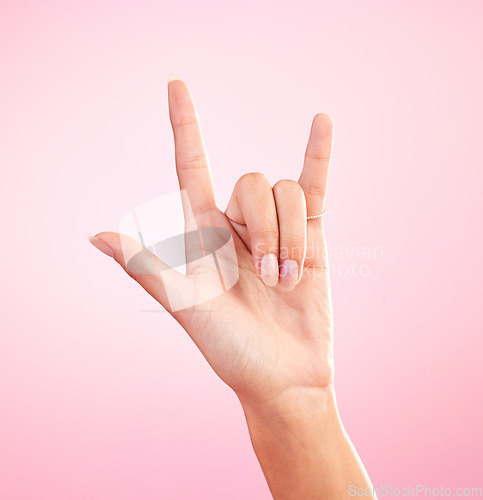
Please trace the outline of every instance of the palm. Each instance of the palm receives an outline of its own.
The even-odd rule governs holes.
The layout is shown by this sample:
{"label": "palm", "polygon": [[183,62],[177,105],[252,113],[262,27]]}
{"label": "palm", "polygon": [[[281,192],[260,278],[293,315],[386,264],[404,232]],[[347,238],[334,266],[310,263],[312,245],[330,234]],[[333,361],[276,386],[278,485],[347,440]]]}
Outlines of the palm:
{"label": "palm", "polygon": [[[188,333],[218,375],[242,398],[268,399],[294,387],[325,387],[332,383],[332,315],[326,250],[321,218],[307,221],[307,214],[319,214],[323,211],[332,143],[332,122],[328,116],[320,114],[314,118],[305,156],[303,169],[299,181],[280,181],[272,188],[262,174],[245,175],[237,184],[225,214],[216,207],[210,172],[195,108],[187,86],[180,80],[168,84],[170,116],[174,134],[177,172],[181,189],[187,193],[196,227],[216,227],[230,230],[236,251],[238,279],[233,287],[209,300],[197,301],[191,307],[171,308],[165,284],[158,273],[130,273],[124,251],[132,242],[121,245],[122,234],[102,233],[97,237],[114,249],[115,259],[155,298],[166,308]],[[187,276],[175,277],[182,293],[189,280],[200,277],[188,266]],[[263,263],[266,255],[272,259],[276,253],[277,266],[271,261],[270,274],[264,276]],[[287,272],[289,262],[295,263],[296,272]],[[282,257],[282,248],[288,248],[288,256]],[[164,263],[150,255],[154,259],[166,269]],[[295,250],[304,250],[297,256]],[[285,272],[278,274],[285,265]]]}
{"label": "palm", "polygon": [[[239,268],[239,279],[236,285],[227,292],[205,303],[173,314],[190,335],[215,371],[239,395],[268,398],[292,387],[299,386],[323,387],[331,383],[333,375],[332,358],[332,317],[327,269],[323,267],[306,267],[299,284],[293,291],[287,292],[281,289],[267,287],[256,274],[252,255],[234,229],[233,230]],[[216,212],[211,220],[214,225],[229,224],[222,212]]]}

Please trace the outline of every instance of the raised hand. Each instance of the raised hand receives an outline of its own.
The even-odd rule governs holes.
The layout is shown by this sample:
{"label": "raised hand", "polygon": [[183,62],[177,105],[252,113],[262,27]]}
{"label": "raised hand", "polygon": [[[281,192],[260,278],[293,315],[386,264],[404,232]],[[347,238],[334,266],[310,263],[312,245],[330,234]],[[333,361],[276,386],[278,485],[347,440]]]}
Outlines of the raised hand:
{"label": "raised hand", "polygon": [[[179,310],[171,310],[167,288],[190,294],[211,286],[213,271],[189,261],[186,276],[171,270],[155,256],[144,251],[142,262],[152,264],[149,272],[138,272],[128,265],[129,259],[142,250],[139,243],[117,233],[103,232],[91,239],[93,244],[110,255],[149,293],[165,307],[187,332],[215,371],[235,392],[243,405],[256,451],[274,495],[281,499],[286,488],[298,494],[331,490],[317,483],[301,489],[288,479],[274,480],[291,463],[289,458],[281,464],[272,460],[262,444],[257,447],[260,436],[260,420],[275,414],[279,423],[281,414],[294,416],[298,410],[305,414],[315,411],[319,415],[330,407],[333,418],[326,427],[338,435],[348,467],[355,466],[357,478],[361,479],[360,465],[348,451],[348,445],[338,418],[333,393],[333,346],[332,313],[327,256],[322,217],[308,218],[323,214],[333,138],[333,123],[329,116],[320,113],[314,117],[299,180],[280,180],[273,187],[262,173],[247,173],[237,183],[225,213],[216,206],[213,184],[196,111],[188,88],[182,80],[174,76],[168,84],[169,112],[174,135],[176,167],[180,188],[187,196],[192,212],[186,211],[186,230],[210,227],[230,231],[236,249],[238,280],[229,290],[207,301]],[[306,470],[325,463],[315,451],[316,460]],[[332,498],[328,496],[288,496],[285,498]]]}
{"label": "raised hand", "polygon": [[[327,259],[321,218],[307,220],[307,215],[317,215],[323,212],[332,142],[332,121],[327,115],[319,114],[314,118],[299,182],[283,179],[272,186],[262,173],[247,173],[237,182],[225,214],[216,206],[212,180],[195,107],[188,88],[183,81],[176,79],[168,84],[169,108],[175,143],[176,166],[180,189],[186,191],[197,226],[227,228],[232,234],[238,259],[239,279],[234,287],[210,301],[172,313],[197,345],[215,371],[243,399],[265,400],[296,386],[327,387],[332,381],[332,320]],[[162,282],[168,274],[134,273],[126,270],[169,311],[169,301]],[[113,250],[115,260],[126,269],[126,236],[121,245],[121,235],[104,231],[96,236]],[[182,294],[183,287],[189,287],[190,267],[185,278],[179,274],[177,284]],[[198,269],[193,279],[199,279],[203,271]]]}

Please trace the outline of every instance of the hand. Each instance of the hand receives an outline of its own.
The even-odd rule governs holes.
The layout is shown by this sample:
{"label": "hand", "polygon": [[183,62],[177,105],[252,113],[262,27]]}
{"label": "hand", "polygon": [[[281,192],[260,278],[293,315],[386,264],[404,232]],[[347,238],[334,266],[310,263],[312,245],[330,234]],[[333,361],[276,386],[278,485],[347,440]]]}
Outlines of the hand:
{"label": "hand", "polygon": [[[95,246],[112,257],[157,300],[166,308],[188,333],[217,374],[234,390],[242,404],[254,449],[275,499],[338,500],[351,497],[349,489],[352,484],[368,492],[371,482],[344,429],[337,410],[333,385],[333,345],[332,314],[326,246],[321,217],[307,220],[307,215],[320,215],[324,209],[333,133],[332,119],[324,114],[317,114],[313,121],[299,181],[281,180],[272,187],[262,174],[245,174],[237,183],[225,213],[216,206],[212,181],[195,108],[188,89],[183,81],[174,78],[168,85],[169,110],[175,143],[176,166],[185,212],[185,239],[187,258],[187,276],[177,273],[134,240],[116,233],[104,232],[90,239]],[[216,297],[184,309],[170,306],[173,288],[183,297],[188,294],[200,297],[219,281],[218,270],[190,257],[206,244],[202,237],[194,242],[189,236],[193,229],[206,227],[230,234],[236,250],[238,280],[235,285]]]}
{"label": "hand", "polygon": [[[332,313],[326,248],[321,218],[307,220],[306,216],[323,213],[332,145],[333,127],[331,118],[324,114],[317,114],[313,121],[299,181],[281,180],[272,187],[261,173],[246,174],[237,182],[225,214],[216,205],[210,171],[195,108],[189,90],[183,81],[176,79],[168,84],[169,112],[174,135],[177,173],[181,190],[186,190],[198,227],[219,227],[231,230],[235,245],[239,269],[239,280],[230,290],[204,303],[171,313],[196,344],[214,370],[236,393],[242,401],[255,403],[269,400],[298,387],[328,388],[333,380],[333,363]],[[92,240],[100,249],[105,242],[112,251],[114,259],[156,299],[169,310],[162,275],[135,273],[126,268],[126,237],[112,232],[102,232]],[[191,277],[189,267],[187,278],[180,275],[176,286],[183,290]],[[137,242],[131,241],[133,253],[139,250]]]}

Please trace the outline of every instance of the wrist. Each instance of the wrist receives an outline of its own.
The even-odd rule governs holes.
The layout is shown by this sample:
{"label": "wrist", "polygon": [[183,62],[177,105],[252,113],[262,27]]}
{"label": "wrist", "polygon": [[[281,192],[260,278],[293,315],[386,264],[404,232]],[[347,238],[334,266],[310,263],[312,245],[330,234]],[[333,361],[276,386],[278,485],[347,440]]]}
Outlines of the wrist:
{"label": "wrist", "polygon": [[299,426],[305,423],[312,426],[316,423],[325,425],[328,420],[339,421],[339,416],[336,403],[334,388],[332,384],[324,387],[294,387],[286,390],[265,400],[256,400],[239,398],[249,426],[266,424],[271,425],[275,422],[285,425],[293,424]]}
{"label": "wrist", "polygon": [[345,432],[338,414],[333,386],[328,386],[323,388],[292,388],[265,402],[242,401],[252,444],[274,498],[278,500],[291,498],[314,498],[335,499],[348,498],[348,487],[352,484],[371,485],[362,465]]}

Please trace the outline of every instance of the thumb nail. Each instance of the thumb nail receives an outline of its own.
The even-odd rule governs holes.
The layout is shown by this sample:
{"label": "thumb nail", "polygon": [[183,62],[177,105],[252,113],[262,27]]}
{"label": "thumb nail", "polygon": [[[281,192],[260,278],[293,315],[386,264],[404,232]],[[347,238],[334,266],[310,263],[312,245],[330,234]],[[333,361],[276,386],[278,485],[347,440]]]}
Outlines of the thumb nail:
{"label": "thumb nail", "polygon": [[94,247],[95,247],[103,253],[113,258],[114,256],[114,252],[113,250],[109,245],[99,238],[95,236],[87,236],[87,238]]}

